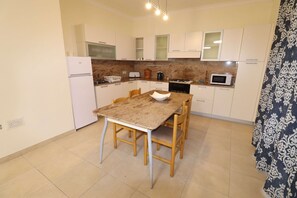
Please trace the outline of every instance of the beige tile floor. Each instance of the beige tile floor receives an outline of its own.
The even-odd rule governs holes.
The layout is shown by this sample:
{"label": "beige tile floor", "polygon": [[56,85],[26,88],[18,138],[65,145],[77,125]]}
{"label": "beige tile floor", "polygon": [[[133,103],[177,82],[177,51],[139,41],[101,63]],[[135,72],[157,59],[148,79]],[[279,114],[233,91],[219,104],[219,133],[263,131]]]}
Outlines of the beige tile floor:
{"label": "beige tile floor", "polygon": [[[110,126],[105,140],[103,164],[99,164],[99,146],[100,136],[103,125],[103,118],[98,122],[69,135],[47,144],[10,161],[0,164],[0,197],[105,197],[131,197],[135,198],[150,197],[183,197],[199,197],[203,198],[228,197],[237,198],[245,197],[250,198],[265,197],[262,188],[266,176],[255,169],[255,161],[253,156],[254,148],[250,145],[253,127],[251,126],[192,115],[190,123],[189,137],[186,142],[184,159],[176,158],[176,169],[174,178],[169,177],[169,166],[159,161],[154,160],[154,172],[155,184],[153,189],[149,189],[149,176],[148,167],[143,165],[143,139],[139,139],[138,153],[137,157],[133,157],[131,146],[120,142],[117,150],[113,148],[111,128]],[[162,147],[158,152],[166,156],[170,156],[170,150]]]}

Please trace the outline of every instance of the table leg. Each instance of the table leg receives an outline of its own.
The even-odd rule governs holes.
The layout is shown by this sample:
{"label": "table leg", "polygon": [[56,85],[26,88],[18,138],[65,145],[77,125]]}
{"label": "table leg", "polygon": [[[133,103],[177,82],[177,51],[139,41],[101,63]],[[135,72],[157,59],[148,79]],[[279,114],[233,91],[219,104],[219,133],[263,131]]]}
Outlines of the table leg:
{"label": "table leg", "polygon": [[147,132],[148,140],[148,147],[149,161],[150,175],[151,189],[153,188],[153,163],[152,150],[152,146],[151,135],[151,131],[149,131]]}
{"label": "table leg", "polygon": [[107,129],[108,124],[108,120],[105,116],[104,127],[102,131],[100,145],[100,165],[102,162],[103,152],[104,140]]}

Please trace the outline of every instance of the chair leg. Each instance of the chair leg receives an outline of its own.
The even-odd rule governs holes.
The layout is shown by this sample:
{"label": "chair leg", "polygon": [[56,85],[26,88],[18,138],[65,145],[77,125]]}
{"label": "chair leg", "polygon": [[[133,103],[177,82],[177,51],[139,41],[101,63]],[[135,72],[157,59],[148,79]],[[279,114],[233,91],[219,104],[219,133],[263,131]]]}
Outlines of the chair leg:
{"label": "chair leg", "polygon": [[160,149],[160,144],[157,143],[157,151],[161,150]]}
{"label": "chair leg", "polygon": [[116,124],[113,124],[113,130],[114,128],[113,133],[114,148],[116,149],[117,147],[117,137],[116,128]]}
{"label": "chair leg", "polygon": [[183,139],[181,140],[180,141],[180,159],[183,159],[184,145],[185,140]]}
{"label": "chair leg", "polygon": [[135,157],[137,154],[137,138],[136,140],[137,135],[137,131],[135,130],[133,130],[133,152]]}
{"label": "chair leg", "polygon": [[147,160],[147,154],[148,150],[147,152],[148,148],[147,136],[145,133],[144,138],[144,165],[147,165],[148,161]]}
{"label": "chair leg", "polygon": [[129,132],[128,137],[131,138],[132,136],[132,131],[130,129]]}
{"label": "chair leg", "polygon": [[176,145],[174,144],[175,145],[171,145],[173,146],[171,150],[171,155],[170,170],[170,176],[173,177],[174,175],[175,160],[175,155]]}

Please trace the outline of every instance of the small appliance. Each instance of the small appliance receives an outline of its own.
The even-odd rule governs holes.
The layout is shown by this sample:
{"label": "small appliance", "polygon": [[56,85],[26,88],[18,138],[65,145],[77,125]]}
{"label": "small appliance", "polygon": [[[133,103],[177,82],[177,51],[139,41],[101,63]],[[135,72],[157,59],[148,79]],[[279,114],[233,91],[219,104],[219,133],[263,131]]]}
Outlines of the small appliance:
{"label": "small appliance", "polygon": [[210,84],[221,85],[231,85],[232,79],[232,75],[230,74],[211,74],[210,83]]}
{"label": "small appliance", "polygon": [[140,76],[140,72],[129,72],[129,78],[139,78]]}
{"label": "small appliance", "polygon": [[164,79],[164,75],[163,72],[159,71],[157,73],[157,80],[163,80]]}

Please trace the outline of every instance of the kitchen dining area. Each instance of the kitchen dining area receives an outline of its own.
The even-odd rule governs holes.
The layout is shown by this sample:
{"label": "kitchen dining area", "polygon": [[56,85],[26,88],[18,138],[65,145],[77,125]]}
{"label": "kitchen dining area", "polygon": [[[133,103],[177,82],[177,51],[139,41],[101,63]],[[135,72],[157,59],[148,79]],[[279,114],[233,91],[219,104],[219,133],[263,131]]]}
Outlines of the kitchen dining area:
{"label": "kitchen dining area", "polygon": [[0,88],[3,92],[0,105],[0,197],[122,197],[126,198],[165,197],[175,198],[208,197],[237,198],[296,197],[296,165],[295,88],[295,43],[286,36],[296,34],[293,18],[296,8],[293,0],[246,0],[242,1],[224,0],[217,2],[206,0],[179,1],[175,0],[49,0],[37,2],[32,0],[24,2],[13,0],[4,2],[0,9],[3,32],[1,41],[4,54],[1,58],[4,66],[0,76]]}

